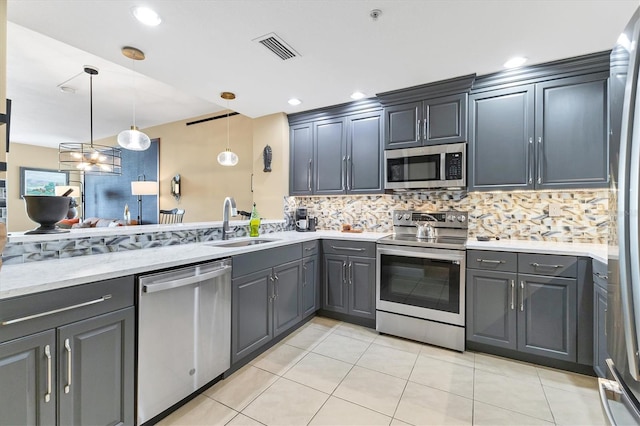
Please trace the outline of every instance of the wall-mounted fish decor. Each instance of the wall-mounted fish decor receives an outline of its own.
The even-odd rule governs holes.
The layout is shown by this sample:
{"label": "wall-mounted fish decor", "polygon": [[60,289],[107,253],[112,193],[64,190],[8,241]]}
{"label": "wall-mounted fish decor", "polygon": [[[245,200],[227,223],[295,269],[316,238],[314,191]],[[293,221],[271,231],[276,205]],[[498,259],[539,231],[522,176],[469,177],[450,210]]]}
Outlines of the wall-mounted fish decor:
{"label": "wall-mounted fish decor", "polygon": [[271,172],[272,150],[272,148],[268,145],[266,145],[263,151],[263,153],[264,167],[263,172]]}

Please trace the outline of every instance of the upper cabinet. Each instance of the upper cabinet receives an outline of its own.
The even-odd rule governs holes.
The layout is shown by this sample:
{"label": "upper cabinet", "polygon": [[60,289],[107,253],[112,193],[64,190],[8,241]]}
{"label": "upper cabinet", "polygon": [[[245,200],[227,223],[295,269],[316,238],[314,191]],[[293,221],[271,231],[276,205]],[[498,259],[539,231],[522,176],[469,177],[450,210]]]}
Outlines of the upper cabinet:
{"label": "upper cabinet", "polygon": [[608,99],[608,55],[597,54],[531,68],[512,74],[498,74],[478,79],[469,100],[469,190],[560,189],[605,187],[608,183],[607,107]]}
{"label": "upper cabinet", "polygon": [[384,107],[384,149],[397,149],[428,145],[467,142],[467,114],[468,94],[475,75],[467,76],[400,90],[378,94],[378,98]]}
{"label": "upper cabinet", "polygon": [[382,122],[381,109],[377,101],[368,101],[344,105],[330,109],[304,113],[289,116],[290,126],[290,195],[320,195],[371,194],[383,192],[382,169]]}

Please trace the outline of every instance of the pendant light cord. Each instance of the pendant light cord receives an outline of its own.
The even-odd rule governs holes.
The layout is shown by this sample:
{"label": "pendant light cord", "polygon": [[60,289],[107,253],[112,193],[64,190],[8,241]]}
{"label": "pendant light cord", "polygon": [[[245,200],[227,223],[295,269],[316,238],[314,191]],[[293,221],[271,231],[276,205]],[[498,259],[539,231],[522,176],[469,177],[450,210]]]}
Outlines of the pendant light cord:
{"label": "pendant light cord", "polygon": [[230,138],[229,131],[230,131],[229,122],[229,110],[230,112],[229,105],[229,100],[227,100],[227,140],[227,150],[230,150],[230,141],[229,143]]}
{"label": "pendant light cord", "polygon": [[93,92],[93,85],[92,87],[93,74],[89,74],[90,76],[90,140],[91,148],[93,148],[93,98],[92,100]]}
{"label": "pendant light cord", "polygon": [[137,87],[136,83],[135,66],[135,59],[131,58],[132,63],[133,90],[133,125],[134,129],[137,129],[136,124],[136,109]]}

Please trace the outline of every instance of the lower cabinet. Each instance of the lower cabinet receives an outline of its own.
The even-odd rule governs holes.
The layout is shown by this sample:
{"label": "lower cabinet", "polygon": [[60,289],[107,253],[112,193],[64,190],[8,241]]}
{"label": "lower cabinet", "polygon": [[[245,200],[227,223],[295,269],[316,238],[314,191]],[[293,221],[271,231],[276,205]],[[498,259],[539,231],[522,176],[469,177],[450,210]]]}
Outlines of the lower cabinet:
{"label": "lower cabinet", "polygon": [[[301,259],[301,244],[289,246],[236,256],[232,258],[233,265],[232,294],[232,338],[231,347],[233,364],[255,351],[302,320],[303,316],[303,263]],[[270,266],[256,271],[255,268]],[[289,262],[280,263],[284,260]]]}
{"label": "lower cabinet", "polygon": [[[339,313],[370,319],[375,319],[375,273],[376,269],[375,250],[375,244],[370,243],[337,241],[329,240],[324,242],[323,283],[323,309]],[[357,253],[361,255],[340,254],[341,252],[348,253]]]}
{"label": "lower cabinet", "polygon": [[[0,344],[0,424],[5,425],[109,425],[134,423],[134,331],[135,311],[133,307],[124,309],[78,321],[9,341]],[[131,303],[133,300],[133,285],[131,281]]]}
{"label": "lower cabinet", "polygon": [[313,314],[318,310],[320,305],[319,300],[320,291],[319,290],[319,273],[320,271],[318,254],[312,256],[304,257],[302,261],[302,305],[303,317],[305,318]]}
{"label": "lower cabinet", "polygon": [[[571,362],[577,362],[577,279],[558,276],[518,273],[521,269],[527,271],[531,268],[543,269],[548,265],[551,270],[537,271],[542,273],[572,275],[576,258],[567,255],[560,262],[557,255],[550,259],[542,255],[538,256],[525,254],[516,255],[511,253],[473,251],[468,251],[467,265],[476,266],[467,270],[467,340],[489,345]],[[568,274],[557,270],[562,268],[569,269]]]}
{"label": "lower cabinet", "polygon": [[606,378],[608,369],[606,364],[606,360],[609,356],[607,346],[607,299],[607,291],[608,277],[607,264],[593,260],[593,289],[594,295],[593,299],[594,305],[593,338],[593,347],[594,353],[593,357],[594,371],[599,377]]}

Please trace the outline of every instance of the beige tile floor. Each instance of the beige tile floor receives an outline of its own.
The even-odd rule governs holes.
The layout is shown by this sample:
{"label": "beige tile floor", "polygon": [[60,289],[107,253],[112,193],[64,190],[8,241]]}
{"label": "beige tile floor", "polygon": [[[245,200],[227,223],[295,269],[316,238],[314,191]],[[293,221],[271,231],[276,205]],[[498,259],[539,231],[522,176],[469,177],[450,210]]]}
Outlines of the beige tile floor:
{"label": "beige tile floor", "polygon": [[542,367],[485,354],[469,352],[461,353],[379,334],[373,330],[321,317],[316,317],[284,340],[162,421],[163,425],[532,425],[604,425],[595,378]]}

